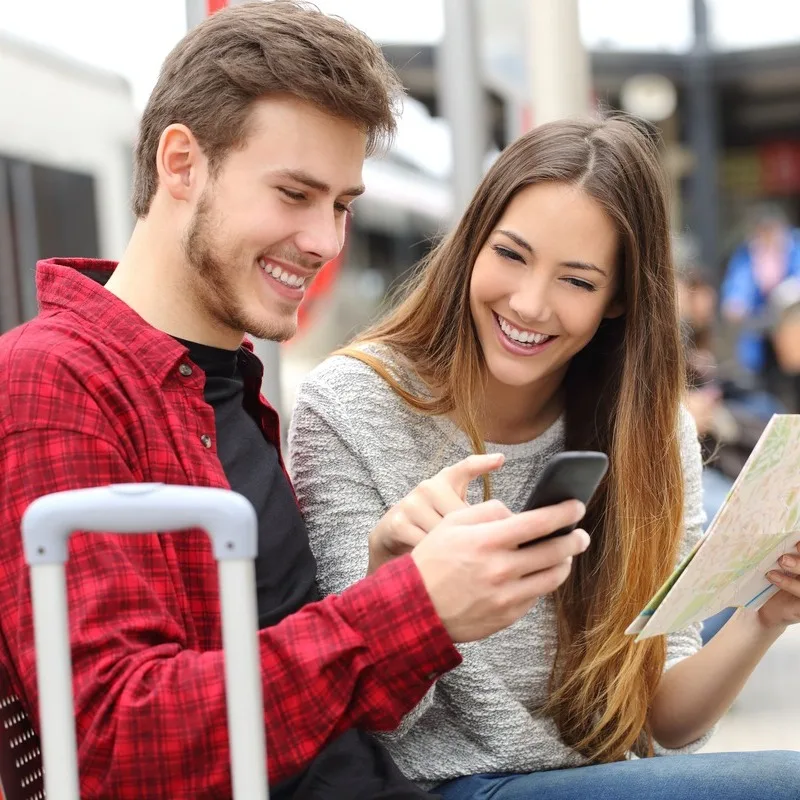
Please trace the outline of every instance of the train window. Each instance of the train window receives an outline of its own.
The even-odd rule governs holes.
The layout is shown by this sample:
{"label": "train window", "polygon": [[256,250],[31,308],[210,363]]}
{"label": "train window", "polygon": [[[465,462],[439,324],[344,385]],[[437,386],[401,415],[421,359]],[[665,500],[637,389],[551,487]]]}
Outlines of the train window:
{"label": "train window", "polygon": [[38,235],[39,258],[47,258],[59,256],[97,258],[99,254],[99,249],[96,214],[94,178],[90,175],[42,166],[33,165],[32,174]]}
{"label": "train window", "polygon": [[35,264],[38,259],[59,256],[98,257],[99,248],[94,179],[91,175],[31,163],[27,161],[0,157],[0,294],[3,298],[0,308],[0,333],[35,315],[37,310],[35,287]]}

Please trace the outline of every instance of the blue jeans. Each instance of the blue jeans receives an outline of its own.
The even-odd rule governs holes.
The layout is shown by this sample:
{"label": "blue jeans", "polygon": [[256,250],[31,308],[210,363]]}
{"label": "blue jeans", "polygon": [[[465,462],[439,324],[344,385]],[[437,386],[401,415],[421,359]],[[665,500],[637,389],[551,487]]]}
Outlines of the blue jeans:
{"label": "blue jeans", "polygon": [[576,768],[517,775],[480,775],[463,777],[443,784],[432,790],[446,800],[796,800],[800,795],[800,751],[764,751],[749,753],[729,753],[668,756]]}

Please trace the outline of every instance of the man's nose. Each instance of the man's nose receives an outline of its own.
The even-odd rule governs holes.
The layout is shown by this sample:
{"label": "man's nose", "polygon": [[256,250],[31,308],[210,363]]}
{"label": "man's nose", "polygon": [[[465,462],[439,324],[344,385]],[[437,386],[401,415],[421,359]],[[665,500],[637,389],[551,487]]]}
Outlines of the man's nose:
{"label": "man's nose", "polygon": [[303,230],[296,237],[296,244],[301,253],[305,256],[324,263],[335,258],[341,250],[344,242],[344,220],[339,220],[332,209],[321,209],[316,213],[309,215]]}

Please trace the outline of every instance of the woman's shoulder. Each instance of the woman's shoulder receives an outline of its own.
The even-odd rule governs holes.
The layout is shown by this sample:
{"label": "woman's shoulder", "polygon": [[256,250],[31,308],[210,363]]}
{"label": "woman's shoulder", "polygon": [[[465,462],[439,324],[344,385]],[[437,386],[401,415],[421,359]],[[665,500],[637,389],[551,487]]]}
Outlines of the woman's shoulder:
{"label": "woman's shoulder", "polygon": [[[432,462],[440,456],[446,460],[450,458],[449,445],[430,416],[412,408],[375,368],[353,356],[336,354],[328,358],[308,374],[297,392],[289,434],[290,445],[297,449],[304,442],[311,442],[316,448],[322,436],[329,435],[344,443],[348,449],[373,464],[376,472],[385,472],[388,464],[403,465],[402,474],[413,481],[407,489],[403,483],[404,493],[424,477],[429,477]],[[389,351],[370,345],[360,351],[376,357],[405,390],[414,392],[400,366]]]}
{"label": "woman's shoulder", "polygon": [[[430,420],[407,403],[379,370],[384,369],[403,391],[420,396],[419,385],[409,367],[389,347],[369,343],[359,345],[351,351],[352,355],[334,354],[326,359],[309,373],[298,388],[293,415],[301,416],[310,414],[323,417],[334,423],[337,419],[344,427],[353,428],[354,435],[367,435],[367,428],[374,433],[380,429],[383,435],[398,435],[397,431],[411,431],[415,435],[420,434],[420,428],[430,426]],[[357,354],[363,354],[366,360],[358,359]]]}
{"label": "woman's shoulder", "polygon": [[398,397],[391,385],[375,366],[382,367],[405,389],[413,391],[415,381],[411,370],[392,349],[384,345],[365,343],[349,349],[349,354],[335,354],[327,358],[312,370],[301,383],[298,393],[298,398],[308,395],[319,396],[326,395],[339,401],[359,405],[374,401],[385,402],[391,398]]}
{"label": "woman's shoulder", "polygon": [[[393,393],[390,385],[370,362],[374,360],[385,366],[394,377],[400,378],[391,353],[387,348],[378,345],[368,344],[352,348],[349,355],[335,354],[327,358],[308,373],[300,385],[298,396],[308,393],[318,394],[328,394],[340,400],[348,400],[363,401],[375,396],[383,399]],[[356,356],[360,353],[366,357],[363,361]]]}

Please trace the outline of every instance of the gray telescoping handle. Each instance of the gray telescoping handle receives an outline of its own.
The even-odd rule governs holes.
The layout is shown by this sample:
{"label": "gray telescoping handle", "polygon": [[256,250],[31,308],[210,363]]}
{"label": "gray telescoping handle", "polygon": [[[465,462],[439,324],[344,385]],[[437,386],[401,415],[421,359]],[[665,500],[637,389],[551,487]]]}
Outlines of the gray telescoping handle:
{"label": "gray telescoping handle", "polygon": [[21,525],[26,561],[30,564],[45,788],[48,800],[79,800],[79,788],[65,571],[69,536],[75,531],[118,533],[122,534],[202,528],[210,536],[219,571],[233,796],[238,800],[268,800],[266,747],[253,558],[257,551],[257,517],[251,504],[242,495],[223,489],[152,484],[121,484],[51,494],[37,499],[26,510]]}

